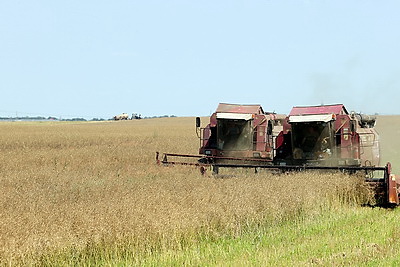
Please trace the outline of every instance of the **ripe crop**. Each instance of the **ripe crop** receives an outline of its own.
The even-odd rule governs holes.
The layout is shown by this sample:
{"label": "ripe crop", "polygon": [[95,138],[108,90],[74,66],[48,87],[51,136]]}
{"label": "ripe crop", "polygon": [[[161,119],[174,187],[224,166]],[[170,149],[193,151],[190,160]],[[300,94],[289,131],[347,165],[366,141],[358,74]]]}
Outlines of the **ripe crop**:
{"label": "ripe crop", "polygon": [[179,248],[203,238],[213,238],[227,233],[238,235],[249,227],[262,224],[277,224],[289,220],[299,220],[319,214],[324,210],[342,205],[352,205],[371,201],[369,190],[364,186],[360,177],[328,173],[308,173],[275,175],[264,171],[257,174],[244,170],[236,170],[227,178],[213,177],[210,173],[203,177],[196,168],[183,166],[165,167],[155,165],[155,151],[197,154],[199,142],[194,131],[193,118],[164,118],[122,122],[76,123],[5,123],[0,124],[0,259],[0,263],[4,265],[57,263],[73,264],[74,253],[80,254],[90,246],[100,248],[98,253],[103,254],[109,249],[131,254],[140,263],[140,255],[164,249]]}

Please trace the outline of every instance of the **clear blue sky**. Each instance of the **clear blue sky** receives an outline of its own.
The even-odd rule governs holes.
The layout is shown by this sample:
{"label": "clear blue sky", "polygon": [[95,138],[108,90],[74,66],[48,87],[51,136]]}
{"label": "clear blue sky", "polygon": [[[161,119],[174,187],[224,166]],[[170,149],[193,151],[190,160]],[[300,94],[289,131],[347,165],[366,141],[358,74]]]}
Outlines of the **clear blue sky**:
{"label": "clear blue sky", "polygon": [[207,1],[127,1],[54,1],[2,0],[0,6],[0,116],[37,115],[64,117],[109,118],[119,113],[140,113],[144,116],[163,115],[191,116],[208,115],[213,112],[219,102],[261,104],[264,110],[287,114],[293,105],[307,105],[344,103],[349,110],[385,114],[400,114],[400,2],[388,0],[331,1],[319,0]]}

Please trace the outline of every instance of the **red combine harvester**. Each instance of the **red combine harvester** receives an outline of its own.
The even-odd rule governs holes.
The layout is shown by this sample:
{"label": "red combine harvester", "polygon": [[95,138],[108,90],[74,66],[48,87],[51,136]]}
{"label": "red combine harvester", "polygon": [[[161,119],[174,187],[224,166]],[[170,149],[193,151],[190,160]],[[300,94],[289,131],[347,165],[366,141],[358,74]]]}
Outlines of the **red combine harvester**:
{"label": "red combine harvester", "polygon": [[353,113],[349,114],[343,105],[328,105],[324,106],[300,107],[294,107],[283,123],[283,130],[280,134],[277,141],[277,161],[284,164],[316,166],[374,166],[379,165],[380,161],[379,154],[379,138],[378,134],[374,128],[376,119],[372,117]]}
{"label": "red combine harvester", "polygon": [[[288,116],[264,112],[260,105],[244,105],[220,104],[210,118],[210,123],[204,128],[200,128],[200,118],[196,118],[196,131],[200,140],[200,146],[199,155],[189,155],[165,153],[160,161],[158,151],[156,157],[157,163],[193,165],[200,166],[202,174],[206,171],[206,167],[211,167],[214,173],[218,173],[220,168],[241,168],[270,169],[284,172],[289,171],[314,170],[334,170],[351,173],[364,172],[366,176],[366,181],[374,187],[380,202],[386,204],[399,204],[399,182],[395,175],[391,173],[391,165],[380,166],[379,136],[374,127],[377,118],[355,113],[349,113],[343,104],[301,107],[294,107]],[[171,157],[187,158],[191,159],[198,158],[197,162],[170,161]]]}
{"label": "red combine harvester", "polygon": [[[199,135],[201,143],[199,154],[213,157],[207,157],[202,160],[206,163],[212,158],[212,162],[225,162],[240,158],[240,160],[260,162],[264,164],[267,162],[272,162],[274,158],[274,129],[280,122],[275,113],[265,113],[260,105],[245,105],[219,104],[217,111],[210,117],[210,123],[204,129],[199,129],[200,123],[198,122],[197,127],[200,131]],[[279,133],[283,127],[278,127],[279,130],[275,134]]]}
{"label": "red combine harvester", "polygon": [[[260,105],[246,105],[224,104],[222,103],[218,105],[216,112],[211,115],[209,124],[204,128],[200,128],[200,118],[196,118],[196,131],[200,141],[199,155],[190,155],[165,153],[161,162],[165,164],[179,164],[200,166],[203,173],[206,166],[211,166],[216,174],[220,166],[223,167],[227,164],[230,168],[244,164],[247,166],[257,165],[258,166],[273,166],[275,154],[275,144],[276,138],[282,130],[282,123],[285,117],[272,113],[265,113]],[[199,158],[196,163],[167,160],[172,157],[187,158]],[[157,152],[157,160],[159,163],[158,156]]]}

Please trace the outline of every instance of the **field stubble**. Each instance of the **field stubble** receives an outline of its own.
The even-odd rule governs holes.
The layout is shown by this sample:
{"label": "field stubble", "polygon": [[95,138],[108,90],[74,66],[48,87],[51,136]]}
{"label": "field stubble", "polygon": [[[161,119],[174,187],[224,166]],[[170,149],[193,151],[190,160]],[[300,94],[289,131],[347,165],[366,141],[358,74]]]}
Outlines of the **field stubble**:
{"label": "field stubble", "polygon": [[[197,169],[178,166],[167,168],[155,165],[154,151],[197,154],[199,142],[194,131],[193,118],[169,118],[122,122],[82,123],[2,123],[0,129],[0,194],[0,254],[1,264],[75,264],[85,260],[84,250],[91,246],[116,248],[122,253],[128,249],[133,263],[141,263],[141,256],[168,249],[180,249],[186,245],[227,234],[235,236],[253,226],[265,224],[274,225],[289,220],[300,220],[320,215],[324,210],[371,201],[370,193],[363,185],[360,178],[337,174],[306,173],[285,175],[257,174],[245,171],[236,171],[234,177],[227,179],[201,176]],[[107,252],[103,251],[100,258],[107,259]],[[74,259],[74,253],[80,257]]]}

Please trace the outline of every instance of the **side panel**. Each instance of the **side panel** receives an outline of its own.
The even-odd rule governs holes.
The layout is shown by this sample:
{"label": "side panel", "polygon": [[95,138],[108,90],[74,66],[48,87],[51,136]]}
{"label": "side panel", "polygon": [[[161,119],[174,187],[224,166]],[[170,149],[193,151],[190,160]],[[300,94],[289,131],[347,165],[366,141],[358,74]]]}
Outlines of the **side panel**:
{"label": "side panel", "polygon": [[371,128],[359,128],[358,133],[360,137],[360,156],[362,163],[362,165],[368,166],[372,165],[373,166],[378,166],[380,163],[380,156],[379,137],[375,129]]}
{"label": "side panel", "polygon": [[335,130],[337,146],[337,157],[343,159],[354,158],[354,149],[353,144],[352,133],[350,127],[350,118],[346,115],[338,115],[335,124]]}
{"label": "side panel", "polygon": [[254,133],[253,139],[254,147],[253,145],[255,151],[267,151],[270,146],[269,142],[268,129],[267,130],[268,126],[269,119],[267,116],[263,115],[256,115],[254,119]]}
{"label": "side panel", "polygon": [[[210,122],[206,127],[201,129],[200,132],[200,143],[199,154],[206,154],[205,151],[208,150],[215,150],[216,146],[216,141],[217,137],[216,128],[217,124],[216,115],[214,112],[210,118]],[[216,155],[216,151],[211,153]]]}

